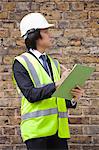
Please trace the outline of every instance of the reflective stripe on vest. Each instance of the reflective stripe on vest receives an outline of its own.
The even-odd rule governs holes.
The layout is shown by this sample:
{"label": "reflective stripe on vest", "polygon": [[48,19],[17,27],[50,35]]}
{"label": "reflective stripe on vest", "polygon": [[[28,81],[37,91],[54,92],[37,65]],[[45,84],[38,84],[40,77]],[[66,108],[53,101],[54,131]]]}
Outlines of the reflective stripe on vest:
{"label": "reflective stripe on vest", "polygon": [[59,73],[58,67],[58,63],[54,58],[53,60],[58,71]]}
{"label": "reflective stripe on vest", "polygon": [[21,116],[21,119],[24,120],[32,118],[45,116],[54,114],[58,114],[60,116],[57,117],[62,118],[67,118],[68,117],[68,113],[66,112],[60,112],[58,113],[58,109],[56,108],[51,108],[53,109],[42,110],[29,113],[25,114]]}
{"label": "reflective stripe on vest", "polygon": [[34,67],[27,57],[25,55],[21,55],[21,56],[25,61],[26,62],[28,67],[30,70],[30,72],[35,81],[36,86],[39,87],[43,86],[42,84],[41,86],[38,76]]}

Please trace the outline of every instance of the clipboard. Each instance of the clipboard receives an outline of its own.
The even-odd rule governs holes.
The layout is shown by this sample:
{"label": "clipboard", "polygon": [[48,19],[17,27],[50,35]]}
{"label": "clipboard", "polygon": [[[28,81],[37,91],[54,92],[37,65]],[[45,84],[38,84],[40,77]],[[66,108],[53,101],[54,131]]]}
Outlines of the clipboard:
{"label": "clipboard", "polygon": [[77,86],[78,85],[82,87],[91,75],[95,70],[95,67],[84,66],[84,65],[79,64],[75,64],[73,68],[70,72],[69,74],[59,87],[51,96],[54,97],[59,97],[64,98],[70,100],[73,98],[72,93],[71,95],[71,90]]}

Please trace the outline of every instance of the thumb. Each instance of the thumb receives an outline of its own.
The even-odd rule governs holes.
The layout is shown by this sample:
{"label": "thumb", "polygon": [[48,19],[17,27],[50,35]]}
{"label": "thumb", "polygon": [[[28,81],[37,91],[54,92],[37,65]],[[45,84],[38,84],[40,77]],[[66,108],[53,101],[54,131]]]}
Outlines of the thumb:
{"label": "thumb", "polygon": [[60,64],[60,66],[63,70],[64,68],[64,71],[68,71],[69,70],[65,67],[63,66],[65,65]]}

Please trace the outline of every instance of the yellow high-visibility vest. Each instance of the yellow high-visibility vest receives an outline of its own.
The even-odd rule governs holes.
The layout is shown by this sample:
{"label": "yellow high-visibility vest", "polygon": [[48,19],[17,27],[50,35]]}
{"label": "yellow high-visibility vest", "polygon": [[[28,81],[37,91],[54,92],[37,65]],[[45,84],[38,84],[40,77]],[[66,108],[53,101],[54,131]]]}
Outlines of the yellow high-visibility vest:
{"label": "yellow high-visibility vest", "polygon": [[[18,93],[21,94],[21,125],[20,123],[21,134],[23,141],[25,141],[32,138],[36,138],[49,136],[54,135],[57,131],[58,129],[58,136],[61,138],[70,138],[70,134],[68,122],[68,115],[67,110],[66,103],[64,98],[59,98],[53,97],[45,99],[32,103],[29,102],[21,92],[16,83],[15,79],[14,77],[14,81],[17,87]],[[15,57],[25,68],[28,72],[31,79],[35,87],[35,88],[42,87],[50,83],[53,83],[52,79],[49,76],[43,67],[40,63],[34,56],[29,53],[25,52],[19,56]],[[59,62],[55,59],[51,58],[48,54],[48,56],[50,60],[54,78],[54,82],[58,81],[60,78],[60,66]]]}

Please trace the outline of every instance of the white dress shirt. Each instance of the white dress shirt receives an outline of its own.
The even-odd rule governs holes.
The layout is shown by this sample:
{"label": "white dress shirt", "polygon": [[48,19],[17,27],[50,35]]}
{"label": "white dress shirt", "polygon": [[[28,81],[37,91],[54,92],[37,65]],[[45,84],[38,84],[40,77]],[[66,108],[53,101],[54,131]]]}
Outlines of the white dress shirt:
{"label": "white dress shirt", "polygon": [[[40,57],[41,55],[45,55],[46,57],[46,53],[44,52],[45,53],[38,52],[40,51],[33,49],[28,50],[33,53],[41,63],[43,66],[43,61]],[[51,73],[47,62],[47,67],[51,78]]]}

